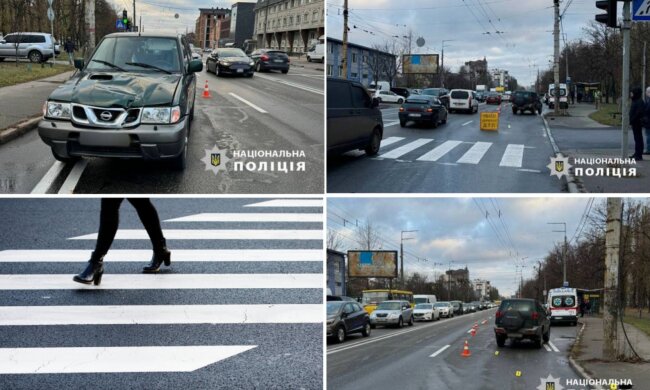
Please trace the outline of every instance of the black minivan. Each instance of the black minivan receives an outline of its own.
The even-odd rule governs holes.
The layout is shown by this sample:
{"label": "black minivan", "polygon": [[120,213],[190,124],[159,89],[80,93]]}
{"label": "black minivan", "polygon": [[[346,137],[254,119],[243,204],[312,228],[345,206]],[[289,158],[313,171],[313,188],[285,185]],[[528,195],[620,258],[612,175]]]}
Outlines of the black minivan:
{"label": "black minivan", "polygon": [[361,83],[355,81],[328,77],[327,84],[327,153],[341,153],[352,150],[359,149],[365,150],[366,154],[371,156],[378,154],[383,134],[383,122],[382,115],[378,107],[378,100],[372,97]]}

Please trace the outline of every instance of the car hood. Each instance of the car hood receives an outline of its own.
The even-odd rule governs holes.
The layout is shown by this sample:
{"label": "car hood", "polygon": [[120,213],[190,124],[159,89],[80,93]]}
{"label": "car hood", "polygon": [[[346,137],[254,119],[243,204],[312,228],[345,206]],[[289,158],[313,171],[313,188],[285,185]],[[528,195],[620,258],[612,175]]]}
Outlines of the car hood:
{"label": "car hood", "polygon": [[416,313],[420,313],[425,314],[430,313],[434,310],[428,309],[416,309],[412,312]]}
{"label": "car hood", "polygon": [[124,108],[150,106],[168,105],[173,103],[175,92],[182,76],[181,74],[146,73],[118,72],[79,72],[79,74],[68,81],[52,93],[48,99],[102,107],[120,107]]}
{"label": "car hood", "polygon": [[376,310],[372,312],[378,314],[398,314],[402,311],[396,310]]}
{"label": "car hood", "polygon": [[226,62],[243,62],[247,63],[251,62],[251,59],[248,57],[225,57],[219,59]]}

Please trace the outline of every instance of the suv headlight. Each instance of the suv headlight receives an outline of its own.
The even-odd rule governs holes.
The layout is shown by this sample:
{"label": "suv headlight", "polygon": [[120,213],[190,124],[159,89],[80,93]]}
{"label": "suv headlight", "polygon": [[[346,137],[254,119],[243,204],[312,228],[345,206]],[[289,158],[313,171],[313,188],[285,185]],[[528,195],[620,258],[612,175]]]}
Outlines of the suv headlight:
{"label": "suv headlight", "polygon": [[255,64],[255,62],[251,60],[249,63],[250,66],[254,66]]}
{"label": "suv headlight", "polygon": [[390,319],[394,319],[398,318],[398,314],[394,313],[392,313],[388,315],[389,320]]}
{"label": "suv headlight", "polygon": [[232,64],[228,61],[226,61],[222,60],[221,62],[220,60],[220,64],[224,66],[229,66]]}
{"label": "suv headlight", "polygon": [[175,123],[179,121],[181,116],[180,107],[176,106],[172,107],[147,107],[143,108],[142,112],[141,123],[160,124],[171,124]]}
{"label": "suv headlight", "polygon": [[44,107],[44,117],[56,119],[70,119],[71,115],[71,104],[67,103],[47,101]]}

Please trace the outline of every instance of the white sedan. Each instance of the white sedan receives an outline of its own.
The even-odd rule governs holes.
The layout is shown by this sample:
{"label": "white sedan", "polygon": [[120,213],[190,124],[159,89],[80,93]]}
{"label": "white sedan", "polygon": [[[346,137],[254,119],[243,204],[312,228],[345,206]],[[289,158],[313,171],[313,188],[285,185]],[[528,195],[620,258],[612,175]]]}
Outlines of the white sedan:
{"label": "white sedan", "polygon": [[404,101],[404,97],[396,94],[391,91],[387,91],[382,90],[375,92],[375,93],[374,97],[378,98],[379,102],[395,103],[402,104]]}
{"label": "white sedan", "polygon": [[420,304],[416,304],[414,308],[413,316],[415,321],[435,321],[440,319],[440,313],[438,308],[434,307],[434,305],[429,303],[424,303]]}

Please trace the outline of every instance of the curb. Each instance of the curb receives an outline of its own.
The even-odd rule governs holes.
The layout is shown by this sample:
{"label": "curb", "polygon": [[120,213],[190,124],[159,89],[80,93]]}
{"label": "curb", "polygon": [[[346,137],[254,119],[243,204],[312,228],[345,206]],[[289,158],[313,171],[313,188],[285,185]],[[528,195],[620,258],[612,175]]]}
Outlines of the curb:
{"label": "curb", "polygon": [[[571,356],[575,348],[580,342],[586,324],[581,322],[582,326],[578,334],[569,354],[569,362],[572,368],[580,375],[586,380],[593,381],[593,379],[579,363]],[[598,390],[603,390],[602,386],[594,386],[593,389]]]}
{"label": "curb", "polygon": [[[554,152],[556,156],[561,153],[552,135],[550,127],[544,115],[542,115],[543,122],[546,130],[547,135],[551,143]],[[569,171],[566,176],[567,186],[569,193],[580,193],[581,191],[579,190],[574,177]]]}
{"label": "curb", "polygon": [[32,130],[37,127],[41,119],[41,115],[28,119],[4,130],[0,130],[0,145],[8,142],[19,137],[27,132]]}

